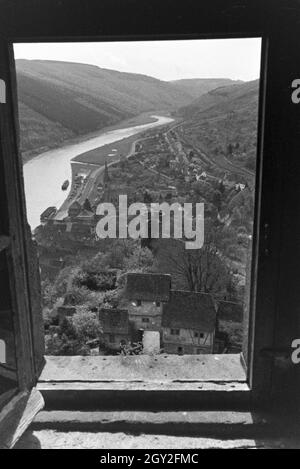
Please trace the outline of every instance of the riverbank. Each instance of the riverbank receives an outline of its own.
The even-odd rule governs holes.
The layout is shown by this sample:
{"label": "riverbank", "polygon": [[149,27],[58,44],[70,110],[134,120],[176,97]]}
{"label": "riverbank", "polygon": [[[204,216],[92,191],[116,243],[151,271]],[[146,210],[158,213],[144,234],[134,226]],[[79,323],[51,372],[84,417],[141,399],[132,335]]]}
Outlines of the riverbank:
{"label": "riverbank", "polygon": [[71,162],[75,162],[103,166],[106,160],[109,163],[120,160],[122,156],[128,157],[134,150],[135,143],[137,139],[137,134],[134,135],[115,142],[102,146],[79,155],[74,158]]}
{"label": "riverbank", "polygon": [[[122,148],[126,139],[130,137],[138,139],[137,135],[147,130],[173,122],[173,118],[157,115],[152,117],[148,115],[147,119],[151,119],[151,123],[132,126],[128,127],[124,127],[125,123],[119,128],[98,134],[87,140],[74,144],[65,146],[40,154],[26,163],[23,167],[28,222],[33,229],[40,224],[40,215],[47,207],[54,206],[59,209],[72,192],[67,193],[61,190],[62,183],[66,180],[72,181],[72,174],[71,167],[75,163],[74,158],[100,148],[106,145],[112,145],[114,149],[117,143],[123,140]],[[119,159],[119,154],[115,152],[114,160]],[[102,165],[98,162],[96,168],[101,169]],[[90,187],[89,181],[87,182]]]}
{"label": "riverbank", "polygon": [[[155,122],[156,120],[153,116],[153,111],[151,112],[149,111],[136,116],[131,117],[127,119],[123,120],[118,123],[98,129],[92,132],[86,134],[80,135],[57,142],[58,141],[53,141],[53,144],[41,147],[31,150],[22,153],[22,158],[23,164],[27,163],[36,157],[55,149],[62,149],[67,146],[82,143],[95,137],[108,132],[129,127],[147,124]],[[169,116],[170,115],[169,111],[157,111],[156,114],[161,115]]]}
{"label": "riverbank", "polygon": [[[111,163],[119,160],[123,157],[127,157],[134,153],[135,149],[135,143],[140,139],[140,135],[135,133],[135,134],[129,137],[123,138],[115,142],[107,144],[76,156],[71,162],[75,162],[102,166],[106,163],[104,162]],[[171,124],[176,124],[182,120],[178,118],[174,118]],[[151,116],[153,119],[152,123],[156,121],[155,116]],[[145,129],[145,131],[152,129]],[[141,134],[143,131],[141,129]]]}

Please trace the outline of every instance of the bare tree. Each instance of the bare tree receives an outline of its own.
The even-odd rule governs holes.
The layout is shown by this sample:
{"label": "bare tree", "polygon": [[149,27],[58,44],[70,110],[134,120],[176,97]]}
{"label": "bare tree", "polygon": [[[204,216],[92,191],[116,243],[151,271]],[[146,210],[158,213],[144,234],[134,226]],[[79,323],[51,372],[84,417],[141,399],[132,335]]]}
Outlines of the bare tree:
{"label": "bare tree", "polygon": [[214,230],[210,230],[206,235],[205,243],[201,249],[191,250],[187,250],[183,241],[174,239],[162,240],[158,249],[159,266],[163,271],[171,273],[175,284],[180,288],[187,289],[197,292],[203,292],[223,296],[226,292],[227,286],[230,282],[231,274],[225,259],[218,248],[217,238],[218,234]]}

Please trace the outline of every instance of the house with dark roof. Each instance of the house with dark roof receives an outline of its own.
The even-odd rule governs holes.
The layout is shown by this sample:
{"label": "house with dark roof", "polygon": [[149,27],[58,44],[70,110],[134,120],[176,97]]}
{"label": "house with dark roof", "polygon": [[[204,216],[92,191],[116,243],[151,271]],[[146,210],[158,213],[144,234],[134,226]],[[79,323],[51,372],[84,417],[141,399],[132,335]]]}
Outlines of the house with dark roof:
{"label": "house with dark roof", "polygon": [[69,206],[68,211],[68,215],[70,218],[74,218],[75,217],[81,212],[82,208],[79,202],[77,201],[75,201]]}
{"label": "house with dark roof", "polygon": [[164,352],[171,354],[208,354],[213,353],[216,324],[216,312],[213,300],[211,295],[205,293],[185,291],[178,291],[172,290],[170,296],[170,301],[164,304],[162,310],[162,343]]}
{"label": "house with dark roof", "polygon": [[148,330],[157,331],[161,331],[161,321],[163,304],[168,302],[170,297],[171,283],[171,277],[169,274],[149,273],[128,273],[126,278],[125,297],[127,301],[129,320],[135,330],[138,331]]}
{"label": "house with dark roof", "polygon": [[90,238],[94,237],[93,228],[89,225],[75,222],[71,224],[69,235],[68,235],[70,239],[82,241],[81,240],[91,239]]}
{"label": "house with dark roof", "polygon": [[218,320],[223,320],[228,321],[237,322],[241,323],[243,320],[243,304],[239,302],[227,301],[228,300],[223,300],[218,302],[217,314]]}
{"label": "house with dark roof", "polygon": [[128,315],[128,311],[124,309],[110,308],[102,308],[98,313],[98,317],[100,324],[102,327],[102,333],[100,339],[100,344],[111,350],[119,351],[122,346],[127,345],[130,341],[130,331]]}
{"label": "house with dark roof", "polygon": [[89,210],[85,209],[82,209],[78,215],[76,217],[76,221],[85,224],[90,225],[94,223],[95,217],[93,212]]}

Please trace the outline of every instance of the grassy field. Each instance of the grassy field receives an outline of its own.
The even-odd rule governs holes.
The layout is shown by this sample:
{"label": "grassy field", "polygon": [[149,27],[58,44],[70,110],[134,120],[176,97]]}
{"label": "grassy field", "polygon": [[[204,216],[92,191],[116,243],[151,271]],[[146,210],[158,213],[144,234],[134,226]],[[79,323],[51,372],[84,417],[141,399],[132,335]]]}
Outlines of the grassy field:
{"label": "grassy field", "polygon": [[[105,164],[106,159],[108,163],[120,159],[121,155],[128,155],[131,150],[133,144],[136,139],[140,138],[136,135],[129,137],[97,148],[81,154],[74,158],[73,161],[84,163],[88,163],[101,165],[101,166]],[[118,150],[113,152],[112,150]]]}
{"label": "grassy field", "polygon": [[[135,141],[141,138],[143,131],[134,135],[97,148],[79,155],[72,160],[75,161],[85,163],[104,165],[106,158],[108,163],[119,159],[123,155],[128,155]],[[118,124],[104,129],[105,133],[111,130],[119,129],[141,125],[151,123],[157,120],[150,115],[154,113],[143,113],[141,115],[125,120]],[[113,152],[111,151],[114,149],[118,151]],[[165,111],[162,115],[166,115]]]}

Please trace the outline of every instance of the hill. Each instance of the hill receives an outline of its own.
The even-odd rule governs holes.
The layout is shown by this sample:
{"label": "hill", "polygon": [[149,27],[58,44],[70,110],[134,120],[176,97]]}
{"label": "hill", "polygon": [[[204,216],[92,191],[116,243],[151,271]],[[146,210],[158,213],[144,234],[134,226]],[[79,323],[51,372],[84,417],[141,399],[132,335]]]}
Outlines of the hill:
{"label": "hill", "polygon": [[227,86],[222,86],[212,90],[203,95],[198,99],[187,105],[179,109],[179,113],[184,116],[189,118],[198,116],[205,111],[209,111],[209,116],[218,113],[231,111],[240,109],[240,106],[247,106],[254,103],[257,108],[259,80],[255,80],[249,82],[234,84]]}
{"label": "hill", "polygon": [[170,82],[173,86],[179,90],[183,91],[189,95],[193,100],[199,98],[203,95],[217,88],[224,86],[228,86],[234,84],[242,83],[242,81],[235,81],[230,79],[224,78],[197,78],[193,79],[184,79],[172,81]]}
{"label": "hill", "polygon": [[215,159],[226,157],[234,163],[241,165],[252,171],[255,169],[255,164],[257,136],[258,98],[259,80],[217,88],[202,96],[191,104],[178,110],[178,114],[185,119],[184,127],[187,139],[191,141],[195,146],[201,149]]}
{"label": "hill", "polygon": [[53,61],[31,60],[16,60],[21,133],[21,150],[28,153],[56,146],[69,138],[89,133],[117,123],[123,120],[147,111],[155,111],[163,109],[172,110],[191,101],[190,95],[166,82],[145,75],[126,73],[104,69],[90,65]]}

